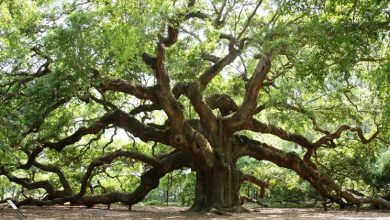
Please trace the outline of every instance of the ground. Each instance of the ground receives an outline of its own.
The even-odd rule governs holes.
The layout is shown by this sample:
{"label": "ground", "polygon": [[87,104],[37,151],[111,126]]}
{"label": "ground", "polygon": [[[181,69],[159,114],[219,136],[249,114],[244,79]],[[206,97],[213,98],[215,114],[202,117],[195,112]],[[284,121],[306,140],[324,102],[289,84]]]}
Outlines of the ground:
{"label": "ground", "polygon": [[[106,219],[142,219],[146,220],[161,219],[249,219],[318,219],[337,219],[382,220],[390,220],[390,211],[382,210],[363,210],[359,212],[352,210],[332,210],[325,212],[321,209],[317,208],[252,208],[250,213],[234,213],[230,215],[223,215],[223,216],[207,213],[194,213],[184,212],[187,208],[181,207],[141,206],[134,206],[131,212],[127,211],[126,207],[116,205],[107,210],[105,206],[97,206],[90,209],[83,207],[56,206],[46,207],[22,207],[20,211],[29,219]],[[16,215],[11,208],[0,209],[0,219],[7,219],[5,220],[17,219]]]}

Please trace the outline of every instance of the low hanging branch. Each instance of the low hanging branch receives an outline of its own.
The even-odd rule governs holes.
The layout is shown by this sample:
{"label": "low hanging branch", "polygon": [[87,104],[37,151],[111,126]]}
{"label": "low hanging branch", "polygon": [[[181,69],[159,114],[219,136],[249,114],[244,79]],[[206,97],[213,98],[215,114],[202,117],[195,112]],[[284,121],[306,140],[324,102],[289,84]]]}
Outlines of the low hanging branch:
{"label": "low hanging branch", "polygon": [[[242,144],[242,155],[247,155],[260,160],[268,160],[282,167],[295,171],[298,175],[312,184],[319,192],[340,204],[345,205],[339,198],[343,198],[348,202],[359,206],[364,203],[369,203],[374,204],[380,207],[390,208],[390,202],[380,198],[360,196],[355,195],[347,190],[344,189],[337,184],[327,175],[309,165],[293,153],[286,153],[280,150],[258,141],[252,140],[246,137],[246,142]],[[326,189],[325,187],[331,189],[335,192],[336,196],[332,196]],[[239,139],[241,144],[242,137]]]}
{"label": "low hanging branch", "polygon": [[160,166],[156,166],[149,170],[144,173],[141,177],[141,182],[139,186],[131,193],[112,192],[107,194],[92,196],[87,196],[79,199],[77,203],[91,206],[95,204],[109,204],[119,202],[130,206],[142,201],[149,191],[157,187],[159,183],[159,179],[171,171],[179,169],[185,167],[191,166],[190,159],[187,155],[180,152],[176,152],[169,155],[162,159]]}
{"label": "low hanging branch", "polygon": [[269,183],[266,182],[260,179],[259,179],[252,175],[248,174],[240,173],[240,181],[241,183],[245,181],[249,182],[260,187],[261,191],[260,192],[260,198],[263,198],[265,195],[265,189],[269,187]]}
{"label": "low hanging branch", "polygon": [[[142,200],[149,191],[157,187],[159,182],[159,179],[165,175],[165,174],[178,169],[191,166],[190,160],[187,155],[181,152],[177,152],[166,156],[161,161],[157,161],[154,159],[139,153],[133,152],[127,152],[119,150],[102,157],[98,158],[91,162],[83,178],[79,193],[75,195],[65,196],[60,197],[48,200],[44,200],[29,198],[16,204],[19,206],[26,205],[47,205],[62,204],[66,202],[70,202],[74,204],[80,204],[90,206],[97,204],[109,204],[117,202],[121,202],[128,205],[132,205]],[[132,193],[116,192],[100,195],[85,196],[88,180],[95,167],[110,163],[118,157],[123,157],[137,159],[153,166],[150,170],[146,171],[141,177],[141,183]]]}
{"label": "low hanging branch", "polygon": [[[33,149],[31,153],[26,152],[28,156],[28,161],[24,164],[19,166],[20,169],[27,169],[32,166],[36,157],[46,148],[53,149],[60,152],[66,147],[80,141],[83,136],[90,134],[95,134],[106,128],[110,124],[114,124],[119,127],[123,128],[125,130],[130,132],[134,135],[142,140],[149,141],[156,141],[160,143],[166,144],[170,144],[169,138],[169,134],[154,127],[148,126],[140,122],[134,117],[118,109],[106,114],[102,116],[99,120],[88,127],[84,128],[84,126],[71,135],[56,142],[48,142],[36,145],[38,146]],[[144,128],[141,130],[138,128]]]}
{"label": "low hanging branch", "polygon": [[255,176],[249,174],[245,174],[241,173],[241,177],[242,181],[247,181],[256,185],[262,188],[266,188],[270,185],[268,183],[255,177]]}
{"label": "low hanging branch", "polygon": [[59,167],[52,165],[50,165],[42,164],[34,160],[33,165],[36,167],[44,171],[49,172],[55,173],[58,177],[62,186],[64,189],[64,194],[68,195],[72,195],[73,193],[73,191],[66,177]]}
{"label": "low hanging branch", "polygon": [[158,161],[153,158],[152,158],[140,153],[127,151],[118,150],[118,151],[113,152],[92,161],[88,167],[86,172],[81,182],[80,190],[77,196],[77,198],[81,198],[86,193],[87,185],[93,171],[96,167],[101,166],[105,164],[110,164],[111,162],[119,157],[123,157],[128,158],[135,159],[150,165],[154,167],[158,167],[163,165]]}

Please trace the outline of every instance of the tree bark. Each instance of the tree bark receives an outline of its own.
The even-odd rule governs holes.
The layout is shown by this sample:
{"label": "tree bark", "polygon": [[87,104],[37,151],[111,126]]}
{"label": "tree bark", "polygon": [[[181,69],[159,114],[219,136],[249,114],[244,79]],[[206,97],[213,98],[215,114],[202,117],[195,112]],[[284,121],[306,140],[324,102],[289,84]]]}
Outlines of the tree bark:
{"label": "tree bark", "polygon": [[237,159],[233,150],[234,149],[232,143],[229,138],[225,138],[221,135],[223,137],[216,138],[212,142],[216,144],[214,147],[215,153],[214,165],[210,169],[200,170],[196,170],[195,200],[191,210],[197,211],[201,210],[208,211],[212,209],[216,209],[224,211],[241,211],[240,195],[239,194],[241,182],[240,179],[241,173],[235,166]]}
{"label": "tree bark", "polygon": [[195,211],[203,210],[208,211],[214,208],[216,209],[228,211],[240,211],[241,207],[239,193],[240,186],[239,177],[239,172],[232,163],[228,166],[214,166],[211,170],[205,171],[197,171],[196,175],[195,198],[194,204],[191,209]]}

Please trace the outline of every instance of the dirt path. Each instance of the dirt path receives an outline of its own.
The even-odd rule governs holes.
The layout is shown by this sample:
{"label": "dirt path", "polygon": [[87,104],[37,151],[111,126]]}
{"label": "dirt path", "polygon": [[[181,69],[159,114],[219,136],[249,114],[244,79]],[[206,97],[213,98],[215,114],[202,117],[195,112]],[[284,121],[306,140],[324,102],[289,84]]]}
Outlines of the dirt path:
{"label": "dirt path", "polygon": [[[111,210],[107,210],[105,206],[100,206],[90,209],[82,207],[55,206],[49,207],[24,207],[20,210],[26,215],[27,219],[114,219],[141,219],[145,220],[164,219],[251,219],[299,219],[336,219],[383,220],[390,220],[390,211],[363,211],[359,212],[348,210],[349,211],[336,210],[325,212],[320,209],[314,209],[307,208],[303,209],[295,208],[261,208],[257,209],[253,212],[247,213],[235,213],[230,216],[221,216],[205,213],[193,213],[183,212],[187,208],[179,207],[138,206],[133,207],[133,211],[128,212],[124,206],[112,206]],[[17,218],[13,210],[7,208],[0,211],[0,219],[12,220]]]}

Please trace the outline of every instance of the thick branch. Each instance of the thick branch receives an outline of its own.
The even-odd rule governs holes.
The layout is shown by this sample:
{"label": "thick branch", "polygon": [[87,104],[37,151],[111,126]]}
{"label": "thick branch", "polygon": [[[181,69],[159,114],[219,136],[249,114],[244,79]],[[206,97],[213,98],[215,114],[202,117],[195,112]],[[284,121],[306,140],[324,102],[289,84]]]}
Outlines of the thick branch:
{"label": "thick branch", "polygon": [[200,120],[205,128],[210,132],[212,132],[216,126],[217,121],[216,117],[204,100],[202,95],[198,84],[196,83],[182,83],[175,86],[173,91],[176,97],[178,97],[182,94],[183,94],[189,98],[192,105],[197,113],[198,113]]}
{"label": "thick branch", "polygon": [[101,89],[104,93],[104,91],[114,91],[121,92],[132,95],[140,99],[144,99],[154,101],[156,100],[153,90],[156,88],[152,87],[146,87],[139,85],[135,85],[125,80],[118,79],[112,80],[104,79],[104,83],[103,81],[101,85]]}
{"label": "thick branch", "polygon": [[[363,203],[371,203],[386,208],[390,208],[390,202],[379,198],[363,197],[357,196],[344,189],[332,180],[331,177],[314,168],[305,162],[295,153],[287,153],[263,143],[241,136],[242,137],[237,137],[238,143],[242,149],[241,155],[247,155],[260,160],[267,160],[272,162],[281,167],[285,167],[294,171],[302,178],[306,180],[323,195],[332,199],[341,204],[344,204],[341,199],[342,198],[351,203],[359,206]],[[325,187],[333,190],[337,195],[332,195],[327,191]]]}
{"label": "thick branch", "polygon": [[172,131],[171,127],[167,130],[161,130],[154,126],[149,126],[142,123],[138,121],[135,117],[124,112],[120,110],[117,110],[111,114],[113,114],[112,120],[109,122],[116,126],[120,127],[129,132],[143,141],[153,141],[168,145],[183,151],[194,156],[198,158],[198,162],[200,166],[204,166],[208,167],[212,165],[214,157],[212,148],[205,137],[201,133],[190,127],[189,123],[184,123],[182,129],[177,133]]}
{"label": "thick branch", "polygon": [[48,195],[43,199],[51,199],[63,197],[68,195],[72,192],[66,191],[62,191],[56,190],[54,186],[47,180],[43,180],[34,182],[34,181],[27,178],[20,178],[13,175],[7,172],[1,167],[0,168],[0,175],[3,175],[7,177],[9,181],[17,184],[29,190],[39,189],[40,188],[44,189],[47,193]]}
{"label": "thick branch", "polygon": [[376,138],[379,133],[379,129],[368,139],[365,138],[361,129],[348,125],[343,125],[338,128],[334,133],[330,133],[320,138],[316,141],[314,143],[310,142],[307,138],[299,134],[290,133],[282,129],[271,124],[266,124],[254,119],[251,120],[239,128],[263,133],[267,133],[272,134],[284,140],[293,142],[299,145],[304,148],[309,149],[316,149],[321,146],[325,145],[334,146],[333,140],[340,138],[341,134],[346,131],[352,131],[357,133],[360,140],[363,144],[368,144]]}
{"label": "thick branch", "polygon": [[248,174],[241,173],[240,177],[242,182],[245,181],[247,181],[256,185],[262,188],[266,188],[270,185],[268,183],[255,177],[255,176]]}
{"label": "thick branch", "polygon": [[61,169],[56,166],[52,165],[47,165],[39,163],[36,161],[34,161],[33,164],[36,167],[44,171],[55,173],[56,173],[59,178],[60,182],[64,189],[64,192],[68,195],[72,195],[73,193],[73,191],[69,183]]}
{"label": "thick branch", "polygon": [[208,52],[204,52],[203,51],[202,56],[203,59],[211,62],[214,63],[219,62],[217,61],[221,60],[221,58],[216,56],[212,54],[206,53]]}
{"label": "thick branch", "polygon": [[144,173],[141,177],[141,182],[137,189],[131,193],[115,192],[103,195],[89,196],[79,199],[78,203],[87,205],[100,204],[110,204],[116,202],[120,202],[128,205],[132,205],[142,201],[149,191],[155,188],[159,185],[159,179],[165,175],[165,174],[177,169],[179,169],[186,166],[190,166],[191,160],[189,156],[181,152],[176,152],[164,158],[161,162],[161,166],[156,166]]}
{"label": "thick branch", "polygon": [[136,115],[143,112],[150,112],[158,110],[161,110],[161,106],[160,108],[157,104],[143,104],[145,105],[140,105],[131,110],[130,113],[132,115]]}
{"label": "thick branch", "polygon": [[121,110],[116,110],[116,111],[112,113],[113,117],[111,121],[109,122],[129,132],[140,139],[145,142],[149,141],[153,141],[168,145],[170,144],[170,133],[169,131],[161,130],[155,127],[149,126],[142,123],[133,116]]}
{"label": "thick branch", "polygon": [[200,91],[203,92],[212,79],[229,64],[234,61],[236,57],[240,54],[240,49],[235,49],[233,45],[231,45],[229,51],[228,55],[227,55],[223,58],[217,61],[200,76],[198,81],[200,86]]}
{"label": "thick branch", "polygon": [[97,122],[93,124],[88,127],[83,127],[77,130],[76,132],[69,136],[60,140],[57,142],[47,142],[43,143],[43,147],[45,148],[49,148],[54,149],[59,152],[64,148],[69,145],[73,144],[77,142],[83,137],[86,135],[91,134],[96,134],[107,126],[112,118],[112,114],[106,114]]}
{"label": "thick branch", "polygon": [[0,169],[0,174],[6,176],[10,182],[13,182],[20,185],[25,188],[31,190],[40,188],[45,189],[48,194],[52,194],[56,191],[55,190],[52,184],[48,181],[47,180],[34,182],[29,180],[28,178],[20,178],[5,172],[3,169],[1,171]]}
{"label": "thick branch", "polygon": [[[265,195],[265,191],[267,187],[268,189],[269,184],[266,182],[257,178],[254,176],[249,174],[245,174],[241,172],[240,173],[240,181],[241,183],[245,181],[249,182],[256,185],[260,187],[260,198],[263,198]],[[240,198],[243,199],[243,197]],[[248,197],[247,199],[249,199]]]}
{"label": "thick branch", "polygon": [[[152,168],[144,173],[141,177],[141,182],[137,189],[131,193],[113,192],[108,194],[92,196],[80,197],[80,195],[68,196],[60,198],[45,201],[31,198],[29,198],[17,204],[18,205],[26,205],[30,204],[39,205],[47,205],[62,204],[66,202],[70,202],[90,206],[94,204],[109,204],[117,202],[121,202],[128,205],[132,205],[142,200],[146,195],[149,191],[157,187],[159,183],[159,179],[165,175],[165,174],[177,169],[187,166],[191,166],[191,158],[187,155],[181,152],[174,152],[158,162],[158,166]],[[107,158],[102,161],[96,161],[95,164],[96,165],[104,163],[109,160],[114,159],[109,155],[101,158]],[[83,192],[82,188],[80,192]],[[91,166],[93,166],[91,162]]]}
{"label": "thick branch", "polygon": [[18,167],[21,169],[26,169],[30,167],[33,163],[36,157],[42,152],[44,148],[50,148],[55,150],[60,151],[64,148],[79,141],[83,136],[90,134],[95,134],[99,132],[110,124],[123,128],[125,130],[131,132],[135,136],[146,142],[149,141],[155,141],[160,143],[170,145],[169,135],[168,131],[162,131],[154,127],[148,126],[140,122],[133,116],[126,113],[118,109],[110,113],[108,113],[103,116],[96,122],[88,127],[83,127],[79,129],[71,135],[56,142],[49,142],[38,144],[36,148],[29,154],[26,152],[28,154],[28,158],[27,163]]}
{"label": "thick branch", "polygon": [[234,101],[229,95],[225,94],[215,94],[213,95],[206,98],[206,99],[208,106],[212,109],[218,109],[223,117],[237,111],[238,107]]}
{"label": "thick branch", "polygon": [[86,173],[85,173],[81,183],[80,190],[77,196],[79,198],[80,198],[85,194],[87,187],[88,182],[94,169],[99,166],[112,163],[112,161],[118,158],[118,157],[122,157],[136,159],[152,166],[155,167],[161,166],[161,163],[154,159],[143,154],[136,152],[134,152],[118,150],[118,151],[113,152],[99,158],[98,158],[91,162],[87,169]]}
{"label": "thick branch", "polygon": [[271,68],[271,55],[263,55],[258,62],[253,74],[246,87],[245,96],[240,108],[232,116],[228,118],[226,122],[229,127],[234,130],[239,126],[243,124],[256,112],[257,100],[258,95],[259,91],[263,86],[264,81]]}
{"label": "thick branch", "polygon": [[169,119],[170,127],[173,131],[178,132],[184,120],[184,116],[183,111],[177,99],[173,96],[170,85],[170,81],[165,65],[165,52],[164,39],[160,39],[160,42],[157,43],[157,57],[152,57],[144,52],[143,56],[144,62],[150,67],[154,70],[155,76],[157,81],[157,85],[156,89],[159,89],[156,93],[157,102],[167,114]]}
{"label": "thick branch", "polygon": [[[167,28],[168,30],[168,36],[160,41],[167,47],[169,47],[176,43],[178,39],[178,32],[179,34],[178,27],[178,23],[174,21],[171,21]],[[195,15],[194,13],[193,15]]]}
{"label": "thick branch", "polygon": [[241,129],[244,129],[258,132],[272,134],[284,140],[293,142],[307,149],[311,149],[315,147],[308,139],[301,135],[300,134],[290,133],[282,129],[271,124],[266,124],[259,121],[255,119],[252,119],[241,127]]}

